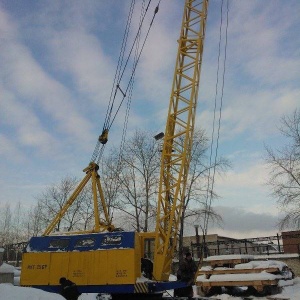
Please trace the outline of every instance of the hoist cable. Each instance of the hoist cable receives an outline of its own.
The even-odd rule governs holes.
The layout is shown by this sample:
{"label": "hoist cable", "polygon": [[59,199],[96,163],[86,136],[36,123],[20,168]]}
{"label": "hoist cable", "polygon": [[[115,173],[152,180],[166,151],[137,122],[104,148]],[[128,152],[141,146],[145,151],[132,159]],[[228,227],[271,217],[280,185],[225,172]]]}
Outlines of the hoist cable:
{"label": "hoist cable", "polygon": [[126,93],[123,93],[121,89],[120,88],[120,83],[122,79],[127,66],[136,42],[142,28],[143,22],[147,13],[149,7],[152,0],[149,0],[147,7],[143,16],[141,24],[139,26],[138,31],[136,35],[131,48],[128,55],[121,74],[119,77],[116,85],[115,88],[114,96],[109,109],[108,108],[108,112],[107,117],[105,121],[104,128],[102,129],[107,129],[110,127],[109,124],[112,112],[114,105],[115,100],[118,89],[122,92],[124,98],[125,96],[126,98]]}
{"label": "hoist cable", "polygon": [[90,162],[95,162],[95,161],[97,157],[99,152],[100,144],[99,140],[98,139],[92,155]]}
{"label": "hoist cable", "polygon": [[[224,56],[223,67],[222,82],[219,113],[218,123],[217,136],[215,152],[213,171],[212,180],[211,186],[209,182],[210,180],[210,170],[209,168],[208,185],[207,191],[206,208],[205,216],[204,231],[204,235],[206,235],[208,226],[209,213],[211,209],[212,199],[215,180],[216,166],[218,153],[219,143],[220,131],[222,115],[223,100],[224,92],[225,76],[226,70],[227,48],[228,39],[229,11],[229,0],[227,0],[226,24],[225,37]],[[221,13],[220,37],[219,48],[219,56],[220,58],[221,31],[222,23],[222,14],[223,0],[222,0]],[[216,104],[218,84],[218,78],[217,80],[215,100],[214,119],[215,124]],[[213,140],[212,139],[211,146],[210,161],[210,166],[212,161],[212,150]],[[213,133],[212,138],[213,139],[214,135],[214,123],[213,125]],[[218,72],[219,70],[219,58],[218,59]],[[208,200],[209,196],[209,202]]]}
{"label": "hoist cable", "polygon": [[[120,168],[123,154],[123,152],[126,136],[127,128],[129,116],[130,109],[132,96],[134,83],[134,78],[133,78],[131,86],[130,85],[128,96],[126,110],[124,124],[122,134],[122,138],[121,138],[119,155],[117,165],[117,170],[121,169]],[[140,36],[139,34],[136,45],[134,59],[134,64],[136,61],[138,56],[139,44],[140,40]],[[140,20],[140,25],[141,23],[145,8],[144,9],[145,0],[142,3],[141,13]]]}
{"label": "hoist cable", "polygon": [[100,150],[98,152],[97,160],[96,164],[97,163],[98,166],[100,162],[100,160],[101,158],[105,148],[105,144],[101,144],[101,149],[99,146]]}
{"label": "hoist cable", "polygon": [[134,48],[135,44],[139,38],[141,33],[142,26],[149,7],[152,0],[149,0],[147,7],[142,17],[142,21],[139,23],[139,27],[133,43],[127,58],[126,62],[124,66],[123,71],[119,79],[118,84],[120,84],[120,82],[123,76],[127,65],[129,61],[129,59]]}
{"label": "hoist cable", "polygon": [[146,42],[148,38],[152,25],[157,12],[158,12],[159,4],[158,4],[156,8],[151,22],[145,37],[144,40],[143,44],[140,51],[136,61],[133,67],[133,69],[126,89],[124,93],[123,94],[123,98],[120,103],[111,122],[107,128],[108,129],[110,129],[118,113],[123,102],[126,97],[126,94],[129,88],[132,83],[135,74],[136,68],[137,66],[144,48]]}
{"label": "hoist cable", "polygon": [[219,81],[220,60],[221,52],[222,32],[223,12],[223,0],[222,0],[221,5],[221,10],[220,14],[221,20],[220,18],[219,37],[218,51],[217,70],[215,90],[214,106],[213,123],[211,138],[210,151],[209,165],[206,195],[204,221],[204,230],[205,232],[206,224],[206,219],[208,218],[208,214],[206,213],[208,205],[209,192],[210,188],[210,175],[211,169],[210,167],[212,163],[212,159],[213,147],[214,141],[216,116],[217,104],[217,100]]}
{"label": "hoist cable", "polygon": [[114,100],[116,96],[117,89],[115,88],[116,86],[116,82],[119,82],[120,74],[123,62],[126,47],[128,39],[129,31],[131,24],[133,12],[134,10],[135,0],[132,0],[131,3],[124,33],[123,37],[119,56],[116,70],[114,78],[109,102],[105,118],[103,129],[105,129],[108,121],[110,111],[111,111],[113,105],[112,103]]}
{"label": "hoist cable", "polygon": [[[127,43],[129,31],[131,24],[133,12],[134,10],[135,0],[132,0],[131,3],[124,33],[123,37],[120,51],[116,70],[114,78],[109,102],[108,107],[106,113],[103,129],[104,130],[105,129],[110,109],[111,104],[113,100],[114,98],[115,100],[117,90],[115,89],[116,81],[118,81],[121,68],[123,63],[124,55]],[[92,155],[91,162],[99,161],[102,154],[104,150],[103,145],[102,146],[101,154],[99,151],[101,144],[99,140],[97,138],[97,142]]]}
{"label": "hoist cable", "polygon": [[[126,44],[124,44],[123,48],[123,52],[122,61],[120,65],[120,67],[117,78],[117,83],[121,82],[120,81],[121,75],[121,71],[123,63],[124,56],[127,44],[127,40],[129,35],[129,26],[127,31],[126,38]],[[132,19],[132,14],[131,17]],[[132,11],[133,13],[133,10]]]}
{"label": "hoist cable", "polygon": [[[110,129],[115,119],[126,96],[127,91],[134,81],[133,79],[135,74],[136,68],[143,50],[145,44],[147,39],[155,17],[157,12],[158,12],[160,0],[159,0],[158,4],[155,9],[154,14],[152,19],[146,36],[144,42],[137,59],[133,67],[130,79],[125,92],[122,91],[119,84],[123,76],[125,70],[127,66],[133,48],[135,43],[136,43],[138,34],[136,36],[134,42],[127,59],[121,75],[118,75],[114,78],[118,78],[116,86],[114,80],[115,90],[111,95],[114,95],[110,101],[110,104],[107,111],[106,118],[104,123],[103,132]],[[110,122],[112,112],[116,96],[119,89],[123,96],[123,98],[114,116],[112,121]],[[99,151],[100,147],[100,142],[98,138],[98,140],[95,149],[93,153],[91,161],[97,160],[99,162],[102,155],[104,148],[103,144],[101,148],[101,152]],[[138,33],[141,32],[141,28],[150,4],[152,0],[149,0],[147,7],[144,14],[143,13],[142,21],[139,26]],[[120,69],[115,74],[120,74]],[[131,21],[131,17],[127,19]],[[128,37],[128,33],[123,36],[127,35]]]}
{"label": "hoist cable", "polygon": [[[214,188],[215,178],[216,169],[216,165],[218,153],[219,143],[220,131],[222,115],[223,100],[224,92],[225,77],[226,69],[227,50],[228,36],[228,32],[229,16],[228,18],[229,10],[229,0],[227,0],[226,24],[225,39],[224,59],[223,64],[222,84],[221,93],[220,103],[219,114],[218,124],[217,137],[215,153],[214,163],[212,180],[209,204],[208,211],[210,211],[212,202],[212,192]],[[207,218],[205,226],[205,235],[207,234],[208,222],[208,218]]]}

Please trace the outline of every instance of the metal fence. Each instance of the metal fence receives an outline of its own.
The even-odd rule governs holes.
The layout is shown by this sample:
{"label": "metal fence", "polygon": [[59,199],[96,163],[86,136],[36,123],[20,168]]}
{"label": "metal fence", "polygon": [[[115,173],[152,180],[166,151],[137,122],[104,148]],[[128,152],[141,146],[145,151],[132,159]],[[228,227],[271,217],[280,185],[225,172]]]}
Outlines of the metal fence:
{"label": "metal fence", "polygon": [[17,267],[19,267],[22,259],[22,255],[23,249],[27,246],[28,242],[18,242],[20,243],[10,244],[3,246],[4,250],[3,257],[3,262],[9,263]]}
{"label": "metal fence", "polygon": [[[204,253],[204,257],[218,255],[244,254],[257,255],[263,255],[280,254],[284,253],[284,247],[288,246],[288,244],[283,245],[283,240],[281,235],[277,234],[276,236],[262,237],[257,238],[241,239],[234,239],[218,240],[213,242],[191,243],[191,251],[194,257],[201,257],[202,253]],[[292,245],[298,245],[297,248],[296,253],[299,253],[299,248],[300,240],[298,244],[292,241]],[[295,235],[294,238],[299,239],[300,235]]]}

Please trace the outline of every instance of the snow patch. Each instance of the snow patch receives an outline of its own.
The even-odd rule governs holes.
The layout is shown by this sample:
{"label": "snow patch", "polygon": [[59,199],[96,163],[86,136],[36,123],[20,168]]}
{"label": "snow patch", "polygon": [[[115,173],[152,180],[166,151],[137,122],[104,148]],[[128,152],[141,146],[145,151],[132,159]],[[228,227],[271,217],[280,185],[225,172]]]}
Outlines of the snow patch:
{"label": "snow patch", "polygon": [[10,284],[0,284],[0,299],[11,300],[18,300],[22,299],[27,300],[64,300],[65,298],[60,295],[43,291],[37,289],[24,287],[17,287]]}
{"label": "snow patch", "polygon": [[277,268],[281,271],[284,267],[288,267],[287,266],[284,262],[278,261],[269,260],[267,261],[252,261],[247,263],[239,264],[235,265],[235,269],[250,269],[267,268]]}
{"label": "snow patch", "polygon": [[14,267],[8,264],[4,263],[0,266],[0,273],[14,273],[15,269]]}
{"label": "snow patch", "polygon": [[208,261],[225,260],[232,260],[243,259],[247,259],[251,260],[255,258],[254,257],[253,255],[219,255],[215,256],[210,256],[203,260]]}

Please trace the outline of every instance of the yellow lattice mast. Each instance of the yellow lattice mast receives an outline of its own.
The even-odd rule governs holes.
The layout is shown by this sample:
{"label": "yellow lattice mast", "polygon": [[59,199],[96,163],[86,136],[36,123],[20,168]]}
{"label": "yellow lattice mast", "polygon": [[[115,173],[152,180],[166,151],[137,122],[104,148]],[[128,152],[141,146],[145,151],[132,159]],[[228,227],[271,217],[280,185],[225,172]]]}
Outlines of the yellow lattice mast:
{"label": "yellow lattice mast", "polygon": [[186,0],[185,3],[180,36],[178,43],[178,51],[173,81],[167,120],[165,131],[161,165],[157,219],[156,220],[156,232],[154,262],[154,278],[159,281],[169,280],[170,268],[174,252],[176,246],[181,214],[185,199],[185,191],[189,168],[193,136],[201,66],[208,5],[208,0]]}

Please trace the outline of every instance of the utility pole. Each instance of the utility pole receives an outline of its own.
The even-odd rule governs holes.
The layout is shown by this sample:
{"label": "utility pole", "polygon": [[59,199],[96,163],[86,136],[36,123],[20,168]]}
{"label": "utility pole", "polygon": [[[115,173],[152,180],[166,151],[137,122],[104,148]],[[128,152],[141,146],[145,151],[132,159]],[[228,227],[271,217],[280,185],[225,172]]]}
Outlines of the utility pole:
{"label": "utility pole", "polygon": [[198,230],[199,229],[199,225],[194,225],[195,230],[196,234],[196,238],[197,250],[197,255],[199,259],[201,257],[200,246],[200,238]]}

